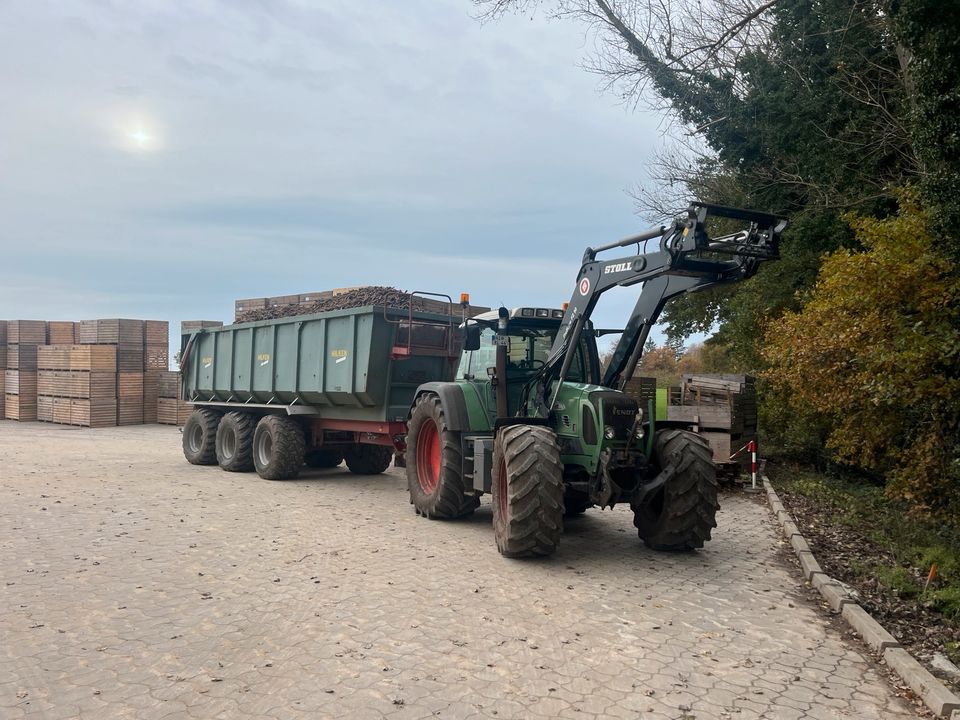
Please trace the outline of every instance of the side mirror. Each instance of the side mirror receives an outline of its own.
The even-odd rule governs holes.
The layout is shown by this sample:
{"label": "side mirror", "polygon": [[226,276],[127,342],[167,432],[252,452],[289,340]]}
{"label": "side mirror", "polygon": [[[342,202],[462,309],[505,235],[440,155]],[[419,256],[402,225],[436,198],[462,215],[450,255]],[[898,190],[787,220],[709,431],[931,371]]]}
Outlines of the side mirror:
{"label": "side mirror", "polygon": [[480,325],[473,324],[469,324],[464,327],[464,351],[472,351],[479,350],[481,346],[481,333],[482,329]]}

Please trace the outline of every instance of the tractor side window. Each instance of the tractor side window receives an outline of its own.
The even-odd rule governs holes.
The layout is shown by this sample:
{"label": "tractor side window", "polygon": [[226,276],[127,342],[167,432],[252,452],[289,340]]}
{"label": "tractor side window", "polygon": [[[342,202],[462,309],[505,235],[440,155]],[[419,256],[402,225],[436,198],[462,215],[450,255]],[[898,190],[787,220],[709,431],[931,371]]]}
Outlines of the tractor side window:
{"label": "tractor side window", "polygon": [[464,352],[461,357],[460,364],[457,371],[457,378],[486,379],[487,367],[496,367],[496,346],[494,342],[495,333],[493,329],[486,328],[481,331],[479,350]]}

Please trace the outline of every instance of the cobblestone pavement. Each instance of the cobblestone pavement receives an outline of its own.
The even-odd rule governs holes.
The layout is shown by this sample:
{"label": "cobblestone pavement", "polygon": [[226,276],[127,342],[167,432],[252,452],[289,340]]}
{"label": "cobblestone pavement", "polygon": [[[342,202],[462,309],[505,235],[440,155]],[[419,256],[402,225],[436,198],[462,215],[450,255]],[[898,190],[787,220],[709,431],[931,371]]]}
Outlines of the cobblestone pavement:
{"label": "cobblestone pavement", "polygon": [[158,426],[96,430],[0,421],[0,718],[67,718],[419,718],[885,718],[912,715],[861,651],[848,645],[798,592],[798,578],[775,554],[776,538],[766,508],[745,495],[725,496],[714,541],[695,554],[657,554],[640,545],[627,510],[593,511],[569,523],[560,551],[547,561],[509,561],[497,555],[487,503],[469,520],[448,523],[417,518],[408,503],[402,471],[361,479],[341,470],[308,472],[298,481],[276,482],[187,464],[180,455],[178,429]]}

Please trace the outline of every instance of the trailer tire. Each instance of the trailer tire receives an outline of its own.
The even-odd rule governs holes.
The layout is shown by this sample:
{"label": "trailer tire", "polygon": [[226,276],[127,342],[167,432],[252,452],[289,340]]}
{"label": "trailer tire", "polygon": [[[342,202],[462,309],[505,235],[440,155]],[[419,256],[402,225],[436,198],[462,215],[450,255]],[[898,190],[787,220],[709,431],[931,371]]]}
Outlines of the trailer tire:
{"label": "trailer tire", "polygon": [[441,400],[436,394],[423,394],[418,398],[408,423],[405,458],[409,494],[416,513],[430,519],[452,519],[470,514],[480,505],[479,496],[466,494],[462,476],[462,453],[460,433],[448,429]]}
{"label": "trailer tire", "polygon": [[345,448],[343,457],[350,472],[360,475],[374,475],[383,473],[390,465],[393,455],[393,447],[367,444],[360,444]]}
{"label": "trailer tire", "polygon": [[552,554],[558,546],[563,530],[564,502],[563,470],[558,442],[553,431],[546,427],[527,425],[507,426],[498,433],[494,445],[492,491],[494,531],[499,552],[506,557],[542,556]]}
{"label": "trailer tire", "polygon": [[564,517],[573,517],[581,515],[588,509],[595,505],[588,498],[582,497],[564,497]]}
{"label": "trailer tire", "polygon": [[215,438],[215,448],[217,463],[223,470],[231,472],[247,472],[253,469],[252,449],[253,445],[253,437],[256,425],[256,418],[248,413],[234,412],[227,412],[221,419],[218,425]]}
{"label": "trailer tire", "polygon": [[337,467],[344,461],[344,453],[338,449],[320,449],[307,452],[305,458],[305,464],[311,468],[328,469]]}
{"label": "trailer tire", "polygon": [[700,436],[688,430],[667,429],[658,432],[654,441],[654,457],[661,470],[672,468],[673,474],[659,491],[641,506],[632,505],[634,512],[634,524],[637,528],[639,537],[651,548],[659,550],[690,550],[702,547],[711,537],[711,529],[716,527],[716,513],[718,509],[716,471],[709,444]]}
{"label": "trailer tire", "polygon": [[290,417],[277,415],[267,415],[262,417],[256,427],[253,442],[253,458],[255,468],[260,477],[270,480],[285,480],[295,478],[304,464],[305,448],[304,432],[300,425]]}
{"label": "trailer tire", "polygon": [[221,419],[221,413],[208,408],[195,408],[187,418],[182,431],[182,445],[184,456],[189,463],[196,465],[213,465],[217,463],[216,446],[216,437],[219,423]]}

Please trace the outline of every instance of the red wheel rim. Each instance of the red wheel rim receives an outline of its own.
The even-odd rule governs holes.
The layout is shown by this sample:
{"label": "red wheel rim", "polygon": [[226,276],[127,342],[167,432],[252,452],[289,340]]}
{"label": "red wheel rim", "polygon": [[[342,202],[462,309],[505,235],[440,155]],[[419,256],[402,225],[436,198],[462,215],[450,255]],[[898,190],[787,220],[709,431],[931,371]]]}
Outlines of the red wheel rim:
{"label": "red wheel rim", "polygon": [[421,427],[417,439],[416,457],[417,469],[417,475],[420,486],[424,493],[429,494],[433,493],[438,486],[441,468],[441,445],[438,427],[433,419],[427,419]]}
{"label": "red wheel rim", "polygon": [[499,473],[497,483],[498,505],[501,519],[505,522],[508,511],[508,501],[507,488],[508,488],[506,463],[504,458],[500,458]]}

